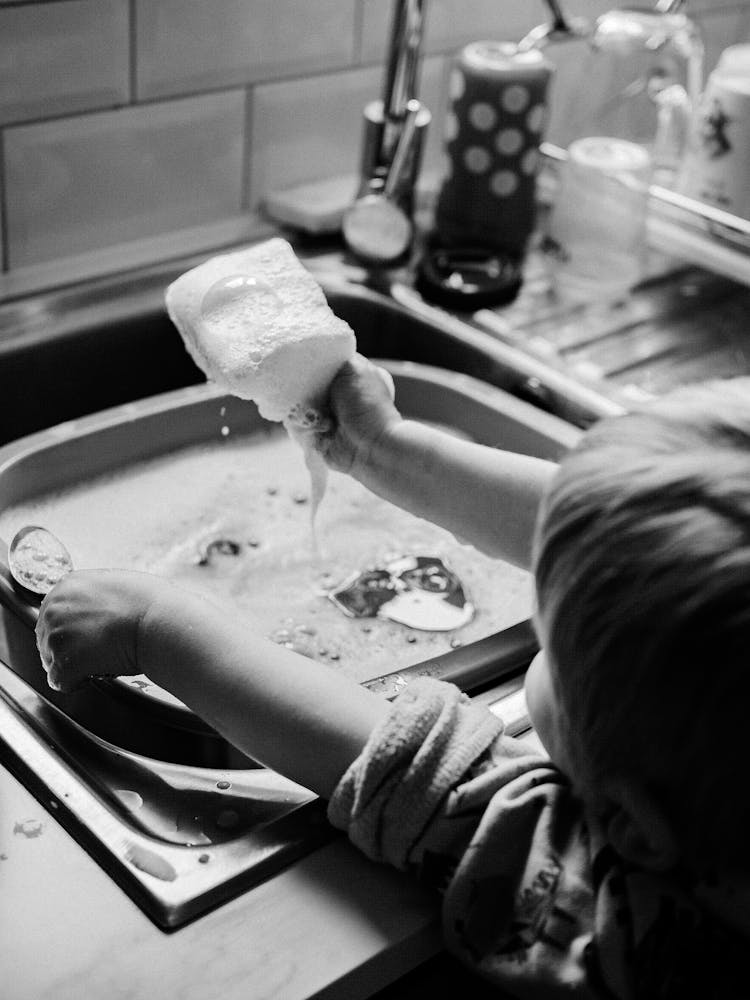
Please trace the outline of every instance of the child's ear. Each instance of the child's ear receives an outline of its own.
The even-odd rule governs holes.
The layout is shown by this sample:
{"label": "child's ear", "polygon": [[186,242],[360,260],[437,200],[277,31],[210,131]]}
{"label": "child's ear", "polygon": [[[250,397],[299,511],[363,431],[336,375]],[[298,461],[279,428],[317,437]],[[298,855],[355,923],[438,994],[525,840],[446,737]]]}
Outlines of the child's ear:
{"label": "child's ear", "polygon": [[679,859],[679,853],[672,829],[659,805],[648,792],[628,778],[609,778],[598,788],[604,807],[603,812],[605,833],[609,841],[622,858],[645,870],[658,871],[668,870],[676,865]]}

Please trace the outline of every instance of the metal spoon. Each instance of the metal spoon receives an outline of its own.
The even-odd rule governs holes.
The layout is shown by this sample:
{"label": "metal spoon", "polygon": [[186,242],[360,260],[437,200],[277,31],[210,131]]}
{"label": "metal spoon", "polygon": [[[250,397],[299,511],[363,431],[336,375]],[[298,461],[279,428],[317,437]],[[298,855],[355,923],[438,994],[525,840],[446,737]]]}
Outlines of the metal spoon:
{"label": "metal spoon", "polygon": [[73,564],[71,556],[61,541],[47,529],[33,524],[19,529],[11,540],[8,551],[8,565],[14,580],[26,590],[38,595],[45,596],[59,580],[73,570]]}

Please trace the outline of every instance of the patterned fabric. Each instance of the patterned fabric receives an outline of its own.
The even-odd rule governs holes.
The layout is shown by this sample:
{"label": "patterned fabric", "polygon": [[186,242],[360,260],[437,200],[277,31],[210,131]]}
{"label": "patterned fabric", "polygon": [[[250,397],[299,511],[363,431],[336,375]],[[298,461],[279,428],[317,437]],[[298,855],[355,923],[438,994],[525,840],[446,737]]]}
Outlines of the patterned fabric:
{"label": "patterned fabric", "polygon": [[630,868],[617,856],[574,795],[565,777],[544,757],[503,732],[502,721],[448,684],[421,677],[398,695],[389,714],[341,780],[329,804],[329,817],[368,857],[411,873],[443,894],[443,926],[447,946],[478,973],[512,995],[537,1000],[561,996],[626,1000],[738,1000],[750,997],[750,960],[745,952],[750,931],[750,912],[742,924],[749,933],[730,932],[699,902],[701,891],[676,875],[668,877]]}

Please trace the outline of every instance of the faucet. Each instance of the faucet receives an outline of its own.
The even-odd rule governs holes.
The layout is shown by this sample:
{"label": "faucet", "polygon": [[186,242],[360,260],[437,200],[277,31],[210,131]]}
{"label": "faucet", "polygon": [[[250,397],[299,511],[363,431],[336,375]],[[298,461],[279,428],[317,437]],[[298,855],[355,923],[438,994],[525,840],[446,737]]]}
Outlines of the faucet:
{"label": "faucet", "polygon": [[358,257],[377,263],[385,264],[400,259],[409,247],[413,238],[412,210],[414,193],[425,131],[431,119],[430,111],[417,99],[417,81],[424,28],[424,0],[394,0],[382,99],[370,102],[364,109],[364,130],[359,187],[353,203],[344,214],[341,231],[348,246]]}

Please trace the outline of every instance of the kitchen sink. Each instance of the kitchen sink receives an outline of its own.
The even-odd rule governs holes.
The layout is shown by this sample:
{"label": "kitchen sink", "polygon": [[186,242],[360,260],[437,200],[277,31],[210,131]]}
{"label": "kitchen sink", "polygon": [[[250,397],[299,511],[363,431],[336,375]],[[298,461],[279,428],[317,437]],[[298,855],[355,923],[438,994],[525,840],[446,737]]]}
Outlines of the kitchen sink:
{"label": "kitchen sink", "polygon": [[[327,824],[323,805],[312,793],[242,756],[184,706],[146,696],[115,680],[94,680],[68,696],[48,690],[32,635],[38,607],[14,585],[7,568],[7,551],[0,547],[0,596],[3,626],[0,641],[0,756],[159,926],[170,931],[253,885],[336,834]],[[254,405],[218,393],[193,366],[163,308],[163,289],[174,274],[162,269],[112,284],[63,291],[43,302],[10,304],[0,308],[0,390],[8,416],[0,456],[0,508],[206,440],[217,433],[217,415],[237,433],[263,425]],[[580,429],[520,397],[527,372],[487,336],[452,318],[418,310],[324,262],[313,269],[334,311],[353,326],[360,351],[391,368],[400,408],[407,416],[442,424],[479,442],[555,460],[577,441]],[[365,685],[391,698],[411,677],[424,674],[452,680],[472,695],[516,693],[537,644],[526,616],[498,632],[400,670],[374,674]],[[527,723],[510,719],[511,730]]]}

